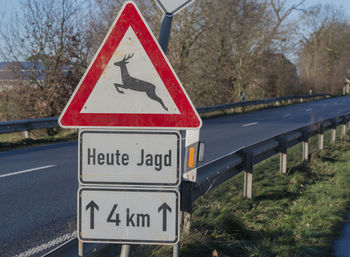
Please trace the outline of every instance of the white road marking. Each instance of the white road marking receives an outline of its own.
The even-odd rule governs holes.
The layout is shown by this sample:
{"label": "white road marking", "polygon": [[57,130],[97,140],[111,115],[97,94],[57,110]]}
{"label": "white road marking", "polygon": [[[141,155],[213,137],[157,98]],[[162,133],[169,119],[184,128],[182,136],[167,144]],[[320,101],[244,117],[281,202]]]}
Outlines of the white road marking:
{"label": "white road marking", "polygon": [[306,109],[306,112],[308,112],[312,111],[312,108],[308,108],[310,109]]}
{"label": "white road marking", "polygon": [[0,178],[12,176],[21,174],[28,173],[34,171],[35,171],[51,168],[57,166],[55,165],[48,165],[46,166],[45,166],[34,168],[24,170],[10,173],[5,174],[1,175],[0,174]]}
{"label": "white road marking", "polygon": [[290,114],[286,114],[281,117],[290,117],[292,115]]}
{"label": "white road marking", "polygon": [[259,123],[257,122],[252,122],[254,123],[250,123],[242,125],[242,127],[246,127],[256,125]]}
{"label": "white road marking", "polygon": [[62,243],[63,242],[70,240],[76,237],[77,235],[76,231],[75,231],[72,233],[63,235],[46,243],[42,244],[38,246],[16,255],[15,257],[28,257],[38,253],[47,249],[55,246]]}

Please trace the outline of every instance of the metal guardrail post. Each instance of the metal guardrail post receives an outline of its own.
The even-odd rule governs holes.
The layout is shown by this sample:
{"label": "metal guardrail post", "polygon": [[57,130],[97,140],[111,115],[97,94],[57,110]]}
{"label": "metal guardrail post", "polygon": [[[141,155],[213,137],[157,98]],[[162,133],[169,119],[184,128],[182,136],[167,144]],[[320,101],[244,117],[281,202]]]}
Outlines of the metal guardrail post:
{"label": "metal guardrail post", "polygon": [[303,141],[302,144],[302,152],[303,150],[302,156],[302,160],[304,161],[308,160],[308,141]]}
{"label": "metal guardrail post", "polygon": [[303,135],[302,142],[302,160],[304,161],[308,160],[309,149],[308,145],[309,133],[309,128],[306,128],[302,130]]}
{"label": "metal guardrail post", "polygon": [[343,138],[346,134],[346,124],[345,123],[341,125],[341,135]]}
{"label": "metal guardrail post", "polygon": [[253,195],[253,166],[254,162],[253,153],[250,151],[246,151],[244,152],[245,156],[245,164],[244,183],[244,188],[243,197],[245,198],[252,199]]}
{"label": "metal guardrail post", "polygon": [[280,172],[283,174],[287,174],[287,155],[288,141],[286,137],[279,137],[278,139],[280,146]]}
{"label": "metal guardrail post", "polygon": [[331,130],[331,143],[334,143],[336,139],[336,130],[337,129],[333,128]]}
{"label": "metal guardrail post", "polygon": [[330,142],[333,143],[336,141],[336,121],[332,121],[331,132],[331,137]]}
{"label": "metal guardrail post", "polygon": [[318,148],[319,150],[323,150],[324,148],[324,122],[320,122],[319,125],[318,141]]}
{"label": "metal guardrail post", "polygon": [[323,150],[324,148],[324,133],[322,132],[320,132],[318,136],[318,148],[319,150]]}

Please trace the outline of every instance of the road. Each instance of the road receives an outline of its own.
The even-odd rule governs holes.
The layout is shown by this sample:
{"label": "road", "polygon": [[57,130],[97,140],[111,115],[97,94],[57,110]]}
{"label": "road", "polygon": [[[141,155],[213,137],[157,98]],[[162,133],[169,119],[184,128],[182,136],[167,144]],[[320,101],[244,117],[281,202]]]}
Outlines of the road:
{"label": "road", "polygon": [[204,164],[245,147],[280,134],[305,126],[313,122],[328,119],[340,115],[346,114],[350,112],[350,97],[340,97],[338,98],[328,99],[312,102],[269,109],[237,115],[220,117],[205,120],[201,133],[201,140],[205,142],[207,151]]}
{"label": "road", "polygon": [[[0,153],[0,161],[1,165],[0,174],[0,217],[1,221],[0,232],[0,256],[4,257],[11,256],[40,256],[59,242],[63,241],[75,236],[74,232],[76,215],[76,192],[78,187],[77,170],[77,143],[71,142]],[[335,98],[242,114],[238,115],[217,117],[205,120],[201,132],[201,141],[206,143],[205,161],[201,165],[207,163],[252,144],[306,125],[311,122],[330,118],[350,112],[350,97]]]}
{"label": "road", "polygon": [[350,257],[350,216],[350,212],[348,212],[347,220],[345,225],[342,230],[340,238],[337,239],[334,244],[335,254],[336,257]]}

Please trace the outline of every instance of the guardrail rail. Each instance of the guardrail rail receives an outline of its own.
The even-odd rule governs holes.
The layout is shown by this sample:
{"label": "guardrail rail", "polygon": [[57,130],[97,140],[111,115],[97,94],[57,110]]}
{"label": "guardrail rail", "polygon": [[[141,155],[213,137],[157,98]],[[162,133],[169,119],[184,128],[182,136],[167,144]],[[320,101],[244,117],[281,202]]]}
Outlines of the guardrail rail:
{"label": "guardrail rail", "polygon": [[[183,216],[182,229],[184,233],[189,232],[190,223],[189,223],[192,207],[194,201],[222,183],[244,171],[244,188],[243,197],[248,198],[253,198],[253,181],[254,165],[276,154],[280,154],[280,172],[287,175],[287,152],[289,148],[301,142],[303,146],[302,158],[307,161],[309,153],[308,141],[313,136],[318,135],[318,148],[323,150],[324,132],[331,129],[331,142],[335,142],[336,136],[336,128],[341,125],[341,135],[345,135],[347,127],[350,125],[350,114],[319,121],[308,125],[273,137],[250,146],[206,164],[198,168],[196,182],[183,181],[181,184],[181,209]],[[18,121],[0,122],[0,133],[5,133],[27,131],[31,129],[48,128],[58,127],[57,117]],[[235,103],[224,105],[201,107],[197,109],[199,113],[204,113],[257,104],[264,104],[279,101],[285,101],[292,98],[298,98],[294,95],[289,97],[285,97],[245,102]],[[303,96],[298,99],[326,97],[330,95],[323,94],[312,96]],[[47,256],[60,256],[61,247],[59,247]],[[76,240],[72,240],[72,246],[76,247]],[[65,244],[64,248],[70,247]]]}
{"label": "guardrail rail", "polygon": [[[213,112],[218,111],[222,111],[235,108],[252,106],[257,105],[268,105],[274,103],[280,103],[280,102],[297,100],[301,102],[305,100],[313,100],[332,96],[328,94],[318,94],[316,95],[288,96],[268,99],[239,102],[232,103],[212,106],[198,107],[197,110],[199,114],[204,114]],[[4,121],[0,122],[0,134],[19,132],[25,132],[25,137],[28,138],[28,131],[37,129],[59,128],[58,121],[58,117],[48,117],[46,118],[31,119],[8,121]]]}

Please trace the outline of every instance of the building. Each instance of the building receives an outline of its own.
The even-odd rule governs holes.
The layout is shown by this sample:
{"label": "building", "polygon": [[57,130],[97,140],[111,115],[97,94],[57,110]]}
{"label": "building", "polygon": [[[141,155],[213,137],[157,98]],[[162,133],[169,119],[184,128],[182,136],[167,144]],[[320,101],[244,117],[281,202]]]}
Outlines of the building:
{"label": "building", "polygon": [[39,80],[43,80],[45,76],[44,67],[41,63],[37,64],[30,62],[0,62],[0,90],[11,88],[19,84],[17,82],[30,81],[34,77],[39,78]]}

